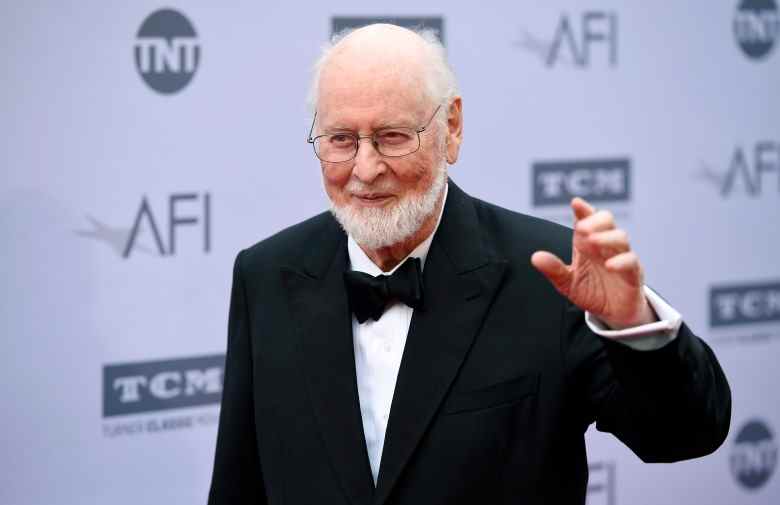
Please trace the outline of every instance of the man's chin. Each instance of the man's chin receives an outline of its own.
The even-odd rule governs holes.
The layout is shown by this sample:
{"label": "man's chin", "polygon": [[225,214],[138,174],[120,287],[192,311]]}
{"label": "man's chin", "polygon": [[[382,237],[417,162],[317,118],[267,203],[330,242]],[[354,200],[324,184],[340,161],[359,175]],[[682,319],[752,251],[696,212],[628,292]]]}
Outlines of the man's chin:
{"label": "man's chin", "polygon": [[350,205],[345,208],[347,212],[354,216],[363,216],[367,218],[379,216],[383,216],[388,219],[398,207],[389,203],[385,205],[366,206],[362,205]]}
{"label": "man's chin", "polygon": [[397,243],[408,236],[408,230],[405,232],[397,227],[397,218],[394,214],[396,205],[390,204],[383,206],[366,206],[346,204],[338,207],[332,206],[331,211],[346,232],[362,245],[375,249],[392,245]]}

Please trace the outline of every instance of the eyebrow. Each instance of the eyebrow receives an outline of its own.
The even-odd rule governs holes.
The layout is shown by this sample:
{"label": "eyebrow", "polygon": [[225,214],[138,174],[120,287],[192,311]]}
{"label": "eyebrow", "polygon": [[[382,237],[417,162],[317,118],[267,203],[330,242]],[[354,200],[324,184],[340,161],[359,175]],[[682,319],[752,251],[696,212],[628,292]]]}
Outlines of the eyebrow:
{"label": "eyebrow", "polygon": [[[371,131],[375,131],[384,128],[417,128],[421,126],[421,124],[416,124],[420,121],[424,121],[426,119],[417,120],[412,113],[403,113],[390,120],[385,120],[373,125]],[[354,133],[356,130],[345,125],[338,120],[329,125],[320,123],[320,131],[328,133],[333,132],[345,132]]]}
{"label": "eyebrow", "polygon": [[[406,118],[411,120],[406,122],[402,120],[384,121],[377,124],[375,126],[371,131],[387,128],[416,128],[420,126],[414,123],[414,121],[410,115]],[[353,133],[357,130],[336,123],[335,125],[329,127],[321,126],[321,131],[326,132],[346,132]]]}

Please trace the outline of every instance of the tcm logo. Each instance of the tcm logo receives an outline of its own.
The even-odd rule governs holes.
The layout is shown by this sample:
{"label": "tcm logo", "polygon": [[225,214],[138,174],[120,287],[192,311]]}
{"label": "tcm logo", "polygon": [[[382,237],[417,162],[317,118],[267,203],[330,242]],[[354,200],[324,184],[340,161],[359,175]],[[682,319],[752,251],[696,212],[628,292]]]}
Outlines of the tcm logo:
{"label": "tcm logo", "polygon": [[738,483],[748,490],[755,490],[763,486],[772,475],[777,464],[777,457],[778,449],[771,432],[766,424],[759,420],[751,420],[742,427],[735,440],[730,460],[731,470]]}
{"label": "tcm logo", "polygon": [[107,417],[213,404],[219,403],[223,387],[224,355],[213,355],[193,358],[110,365],[103,366],[103,417]]}
{"label": "tcm logo", "polygon": [[775,191],[780,194],[780,142],[760,141],[748,149],[738,145],[732,155],[726,172],[721,172],[713,169],[709,166],[703,164],[698,176],[700,179],[707,180],[718,188],[722,196],[726,197],[731,195],[734,191],[744,192],[753,197],[761,196],[764,191]]}
{"label": "tcm logo", "polygon": [[331,19],[331,34],[335,35],[349,29],[356,29],[370,24],[379,23],[383,23],[392,24],[413,30],[417,30],[426,28],[431,29],[436,33],[440,41],[444,44],[444,22],[443,18],[439,16],[429,17],[412,17],[404,16],[382,17],[344,17],[336,16]]}
{"label": "tcm logo", "polygon": [[91,230],[76,230],[76,234],[105,242],[111,246],[121,257],[128,258],[136,251],[163,256],[174,256],[177,251],[177,232],[182,226],[199,228],[203,253],[209,253],[211,248],[211,198],[209,193],[176,193],[168,195],[167,204],[162,211],[158,208],[156,214],[147,197],[143,196],[134,217],[130,228],[108,226],[92,217],[87,217],[91,225]]}
{"label": "tcm logo", "polygon": [[537,37],[524,30],[521,39],[514,44],[539,55],[546,66],[551,67],[560,64],[567,64],[582,68],[588,67],[595,62],[605,63],[612,68],[618,65],[618,17],[615,12],[607,11],[587,11],[577,16],[571,16],[566,13],[562,14],[551,38]]}
{"label": "tcm logo", "polygon": [[760,60],[766,57],[771,51],[780,31],[780,15],[775,0],[741,0],[736,11],[733,22],[734,35],[739,46],[745,55],[753,60]]}
{"label": "tcm logo", "polygon": [[566,204],[576,195],[593,202],[620,202],[630,200],[631,167],[629,158],[617,158],[615,159],[604,159],[540,162],[533,163],[532,172],[533,202],[534,206],[542,206]]}
{"label": "tcm logo", "polygon": [[612,462],[596,462],[588,464],[588,475],[587,497],[586,499],[587,505],[615,505],[616,501],[615,494],[615,464]]}
{"label": "tcm logo", "polygon": [[179,12],[171,9],[161,9],[148,16],[142,24],[137,34],[134,50],[135,61],[138,72],[149,87],[162,94],[173,94],[183,89],[192,79],[197,69],[200,58],[200,48],[194,28],[188,19]]}
{"label": "tcm logo", "polygon": [[716,327],[750,323],[773,322],[780,322],[780,282],[772,282],[757,284],[743,284],[727,286],[718,286],[710,289],[710,326]]}

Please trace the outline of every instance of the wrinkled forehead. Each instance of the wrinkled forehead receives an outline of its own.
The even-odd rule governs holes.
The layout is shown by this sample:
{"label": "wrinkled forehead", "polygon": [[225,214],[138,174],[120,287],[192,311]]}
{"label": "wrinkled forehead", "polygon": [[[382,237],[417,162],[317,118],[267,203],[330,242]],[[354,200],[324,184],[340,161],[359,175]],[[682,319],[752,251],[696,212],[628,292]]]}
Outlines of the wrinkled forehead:
{"label": "wrinkled forehead", "polygon": [[328,125],[356,119],[394,122],[401,121],[412,124],[420,120],[430,106],[426,87],[424,70],[419,60],[392,53],[375,55],[350,52],[346,54],[337,54],[325,63],[320,74],[317,113],[322,125]]}

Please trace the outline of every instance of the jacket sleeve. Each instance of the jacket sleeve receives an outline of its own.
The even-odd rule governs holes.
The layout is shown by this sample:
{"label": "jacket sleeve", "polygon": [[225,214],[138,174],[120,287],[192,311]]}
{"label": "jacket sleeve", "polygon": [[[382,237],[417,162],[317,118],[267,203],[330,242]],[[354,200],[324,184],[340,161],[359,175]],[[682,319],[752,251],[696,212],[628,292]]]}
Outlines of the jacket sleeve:
{"label": "jacket sleeve", "polygon": [[661,348],[650,351],[638,351],[596,335],[585,325],[582,311],[567,302],[564,309],[561,339],[569,390],[577,407],[583,429],[595,421],[598,430],[613,433],[645,462],[671,462],[703,456],[716,450],[728,435],[731,413],[731,394],[727,380],[712,350],[683,323],[676,338]]}
{"label": "jacket sleeve", "polygon": [[266,504],[262,472],[259,462],[255,424],[253,395],[252,346],[245,288],[241,273],[241,253],[239,253],[234,264],[229,313],[227,347],[223,392],[212,479],[208,501],[208,505],[255,504]]}

